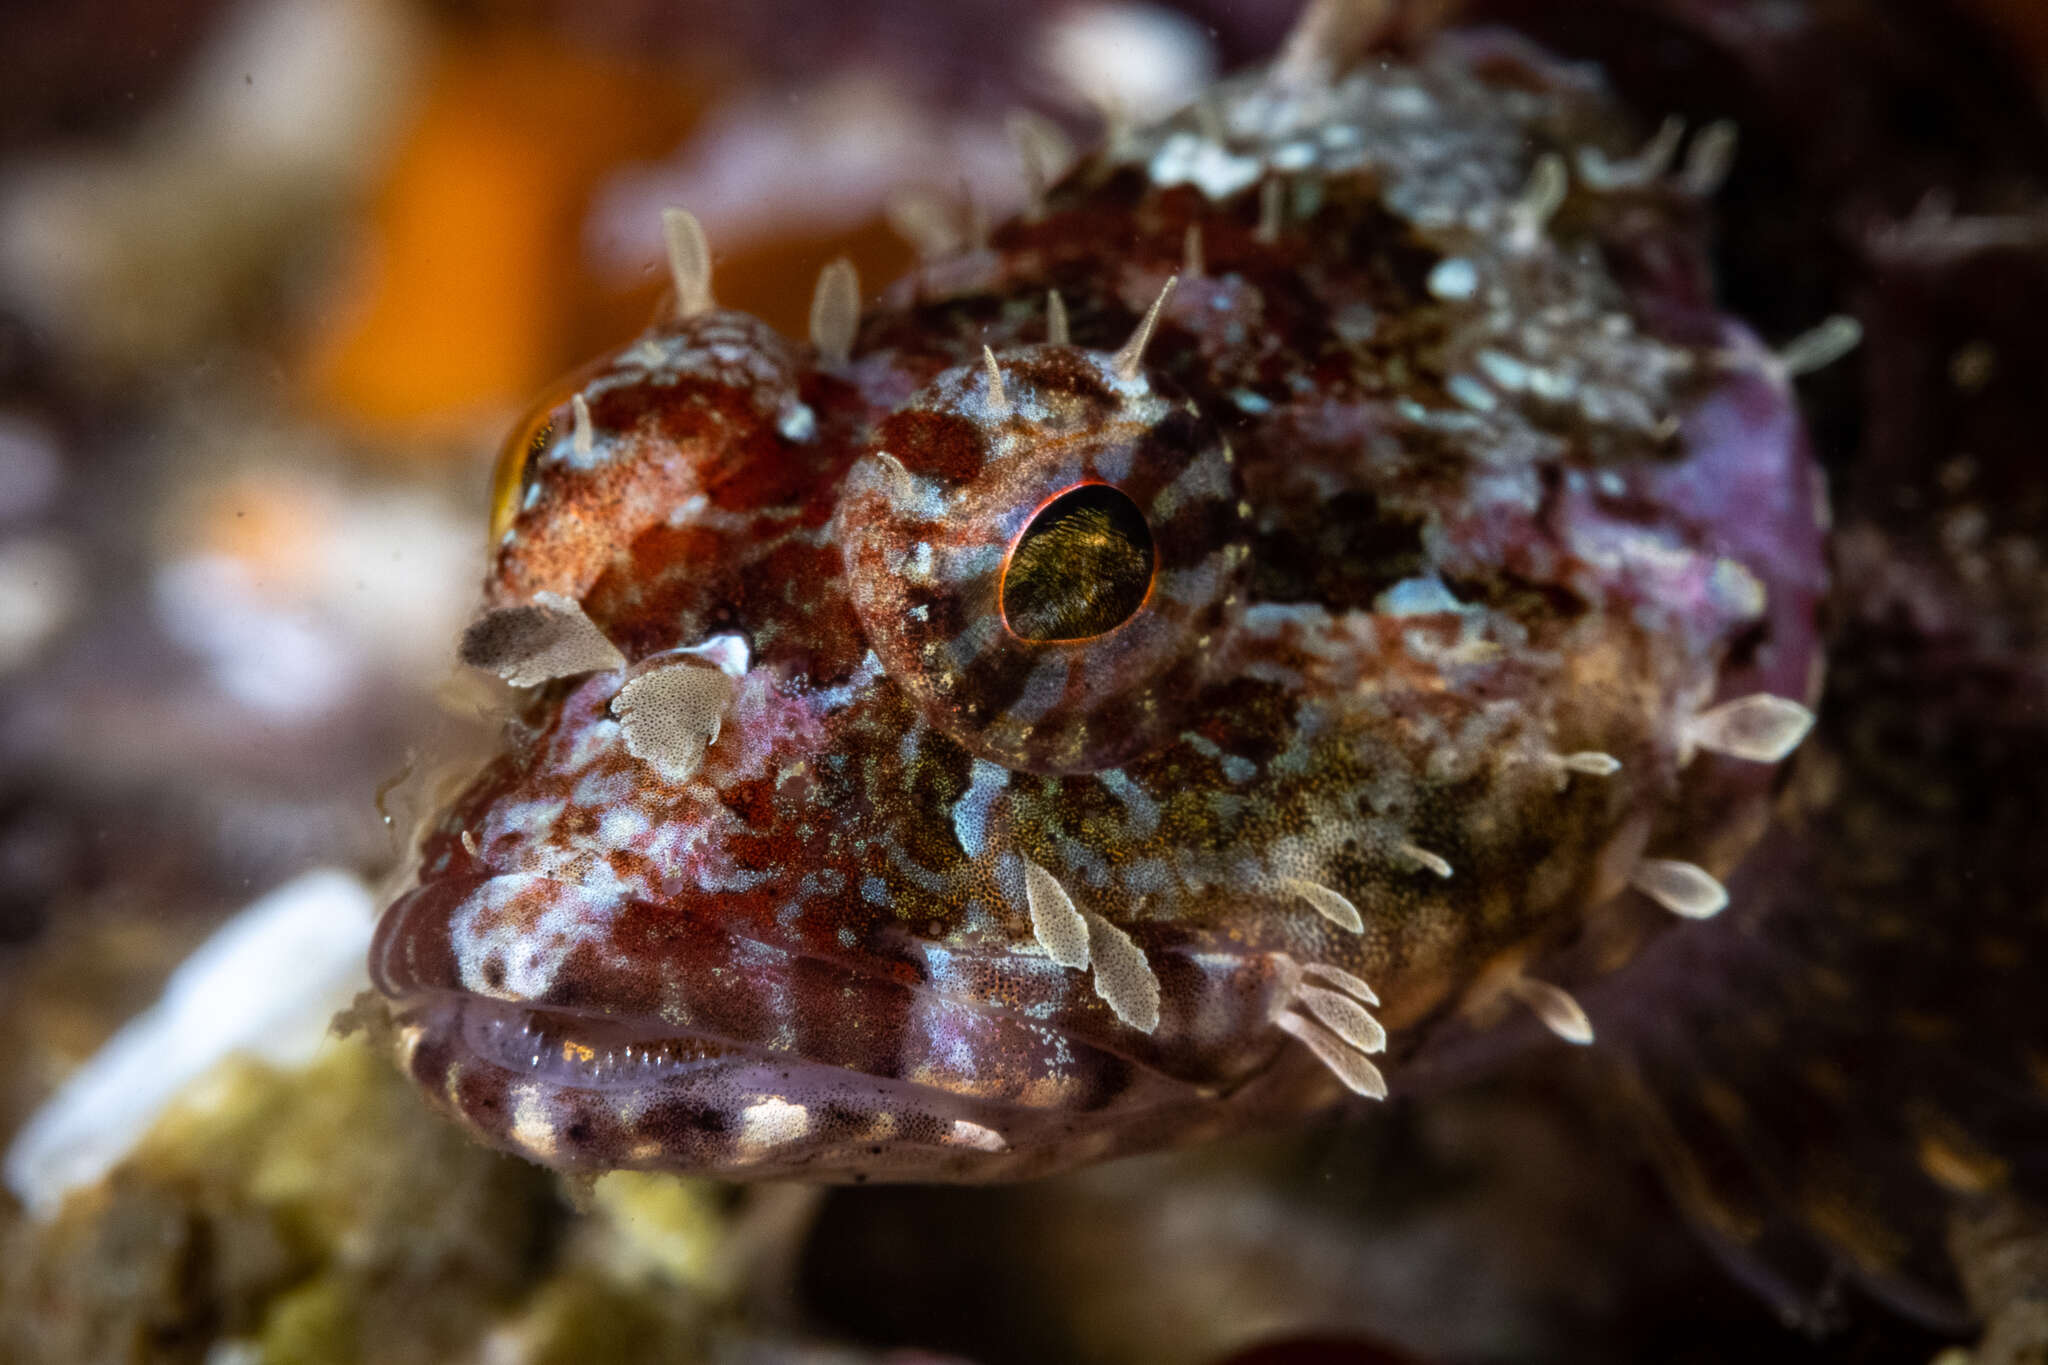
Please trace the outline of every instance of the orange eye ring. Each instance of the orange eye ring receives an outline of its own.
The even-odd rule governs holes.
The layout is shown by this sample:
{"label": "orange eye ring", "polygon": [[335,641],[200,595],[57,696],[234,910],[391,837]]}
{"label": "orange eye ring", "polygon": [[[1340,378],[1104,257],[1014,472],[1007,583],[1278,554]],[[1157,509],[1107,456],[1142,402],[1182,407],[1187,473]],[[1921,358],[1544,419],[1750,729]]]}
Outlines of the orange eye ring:
{"label": "orange eye ring", "polygon": [[567,408],[572,398],[604,367],[602,360],[583,366],[556,380],[518,420],[495,459],[490,488],[489,514],[490,518],[489,545],[493,554],[511,530],[520,513],[527,480],[527,472],[534,460],[571,429]]}
{"label": "orange eye ring", "polygon": [[490,544],[494,549],[510,531],[519,511],[525,484],[525,474],[530,461],[552,441],[555,431],[554,403],[531,410],[515,428],[502,446],[494,464],[490,493]]}

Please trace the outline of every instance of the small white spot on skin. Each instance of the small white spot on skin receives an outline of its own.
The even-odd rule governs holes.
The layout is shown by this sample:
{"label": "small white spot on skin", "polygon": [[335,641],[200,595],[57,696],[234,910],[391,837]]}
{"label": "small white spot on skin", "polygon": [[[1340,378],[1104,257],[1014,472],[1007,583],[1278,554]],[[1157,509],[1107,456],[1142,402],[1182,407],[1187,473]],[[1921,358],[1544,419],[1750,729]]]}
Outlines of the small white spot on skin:
{"label": "small white spot on skin", "polygon": [[618,718],[627,751],[672,782],[686,782],[698,769],[709,745],[716,742],[725,712],[735,694],[734,680],[721,669],[691,662],[655,668],[629,680],[611,703],[611,711]]}
{"label": "small white spot on skin", "polygon": [[1723,558],[1716,562],[1708,585],[1718,604],[1740,619],[1751,620],[1762,618],[1768,606],[1768,594],[1760,580],[1741,563],[1733,559]]}
{"label": "small white spot on skin", "polygon": [[1098,914],[1085,914],[1094,973],[1094,989],[1122,1022],[1143,1033],[1151,1034],[1159,1026],[1160,985],[1142,950],[1127,933]]}
{"label": "small white spot on skin", "polygon": [[992,1129],[965,1119],[961,1119],[954,1122],[946,1137],[947,1142],[989,1152],[1001,1152],[1009,1150],[1009,1145],[1003,1137]]}
{"label": "small white spot on skin", "polygon": [[777,418],[777,432],[785,439],[798,444],[808,443],[816,436],[817,425],[815,412],[806,403],[794,402],[781,410]]}
{"label": "small white spot on skin", "polygon": [[1396,845],[1396,851],[1415,864],[1434,873],[1441,878],[1448,879],[1453,875],[1452,865],[1440,855],[1412,843],[1404,842]]}
{"label": "small white spot on skin", "polygon": [[1696,715],[1687,724],[1680,760],[1688,758],[1693,747],[1751,762],[1776,763],[1788,757],[1808,735],[1816,717],[1799,702],[1765,693],[1756,693],[1717,706]]}
{"label": "small white spot on skin", "polygon": [[1318,1022],[1289,1013],[1282,1013],[1273,1022],[1302,1042],[1349,1090],[1370,1098],[1385,1099],[1388,1093],[1385,1080],[1378,1068],[1362,1053],[1351,1047]]}
{"label": "small white spot on skin", "polygon": [[1147,170],[1154,184],[1165,187],[1186,183],[1192,184],[1212,201],[1224,200],[1255,183],[1265,170],[1263,160],[1256,156],[1234,154],[1216,141],[1195,132],[1182,130],[1167,137],[1154,154]]}
{"label": "small white spot on skin", "polygon": [[1065,967],[1082,970],[1090,963],[1090,941],[1089,926],[1057,879],[1033,861],[1026,859],[1024,865],[1028,909],[1032,920],[1034,936],[1052,960]]}
{"label": "small white spot on skin", "polygon": [[676,299],[677,317],[689,318],[710,310],[714,305],[710,287],[711,273],[711,256],[704,230],[695,216],[682,209],[673,208],[662,211],[662,227]]}
{"label": "small white spot on skin", "polygon": [[1380,593],[1374,600],[1373,609],[1376,614],[1400,617],[1463,612],[1468,609],[1466,604],[1458,600],[1438,578],[1426,576],[1402,580]]}
{"label": "small white spot on skin", "polygon": [[513,1112],[512,1139],[529,1155],[544,1161],[554,1156],[557,1149],[557,1132],[539,1085],[520,1085],[517,1089]]}
{"label": "small white spot on skin", "polygon": [[1473,377],[1463,374],[1456,374],[1446,381],[1446,391],[1463,406],[1480,413],[1490,413],[1498,407],[1498,399]]}
{"label": "small white spot on skin", "polygon": [[755,1151],[783,1145],[801,1138],[809,1132],[812,1121],[807,1106],[792,1103],[781,1098],[772,1096],[745,1107],[741,1113],[740,1144],[742,1148]]}
{"label": "small white spot on skin", "polygon": [[1476,294],[1479,283],[1477,269],[1471,260],[1458,257],[1450,257],[1442,260],[1432,269],[1427,281],[1427,288],[1434,297],[1444,301],[1467,301]]}
{"label": "small white spot on skin", "polygon": [[744,676],[750,667],[750,648],[745,636],[735,633],[723,633],[711,637],[701,644],[671,651],[674,655],[700,658],[718,668],[728,676],[736,680]]}
{"label": "small white spot on skin", "polygon": [[833,368],[849,363],[859,323],[860,293],[857,271],[849,259],[841,256],[824,267],[816,283],[809,316],[809,336],[823,366]]}
{"label": "small white spot on skin", "polygon": [[1306,879],[1288,878],[1282,883],[1304,900],[1319,914],[1332,923],[1354,934],[1362,934],[1364,927],[1362,917],[1354,904],[1345,896],[1333,888]]}
{"label": "small white spot on skin", "polygon": [[623,668],[625,657],[605,637],[576,600],[550,592],[540,592],[531,603],[493,610],[469,626],[462,639],[458,654],[464,663],[492,672],[514,686],[534,686],[553,679]]}
{"label": "small white spot on skin", "polygon": [[1703,919],[1713,917],[1726,907],[1729,899],[1725,888],[1703,869],[1692,863],[1665,859],[1644,859],[1631,874],[1630,884],[1671,912],[1686,918]]}
{"label": "small white spot on skin", "polygon": [[1564,1041],[1577,1045],[1587,1045],[1593,1041],[1594,1033],[1591,1022],[1581,1006],[1568,992],[1550,983],[1517,975],[1508,982],[1507,990],[1529,1008],[1552,1033]]}
{"label": "small white spot on skin", "polygon": [[1385,1030],[1357,1001],[1342,993],[1303,983],[1296,988],[1293,1000],[1352,1047],[1369,1054],[1384,1051],[1387,1041]]}

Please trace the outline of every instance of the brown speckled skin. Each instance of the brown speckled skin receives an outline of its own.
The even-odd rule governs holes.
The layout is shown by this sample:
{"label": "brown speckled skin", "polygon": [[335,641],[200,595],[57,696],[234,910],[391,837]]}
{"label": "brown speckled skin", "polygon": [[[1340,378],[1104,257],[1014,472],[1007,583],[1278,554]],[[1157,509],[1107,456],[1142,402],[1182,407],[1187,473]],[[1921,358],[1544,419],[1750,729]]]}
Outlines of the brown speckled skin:
{"label": "brown speckled skin", "polygon": [[[509,728],[503,753],[426,833],[418,884],[385,913],[371,966],[403,1022],[407,1065],[433,1099],[488,1140],[565,1169],[638,1167],[835,1179],[1003,1179],[1314,1110],[1343,1093],[1335,1076],[1274,1022],[1321,963],[1364,979],[1390,1036],[1391,1085],[1433,1040],[1496,1020],[1517,972],[1607,972],[1673,921],[1624,886],[1644,852],[1729,870],[1761,826],[1772,768],[1684,750],[1683,723],[1705,704],[1760,691],[1811,700],[1822,561],[1813,479],[1783,375],[1709,302],[1693,200],[1662,180],[1530,206],[1540,153],[1630,153],[1638,140],[1584,78],[1502,39],[1448,36],[1406,61],[1304,91],[1243,76],[1165,126],[1133,133],[1073,170],[1039,213],[895,285],[863,319],[851,362],[833,367],[746,317],[716,310],[658,326],[583,380],[595,441],[579,453],[565,404],[510,488],[517,501],[486,586],[491,605],[572,596],[631,661],[738,635],[749,661],[701,769],[673,782],[631,756],[608,709],[618,675],[570,677],[538,689]],[[1160,559],[1147,602],[1114,630],[1076,641],[1020,641],[1000,611],[1003,555],[1051,496],[1099,479],[1143,508]],[[1035,931],[1026,862],[1051,873],[1091,924],[1095,968],[1060,967]],[[1126,935],[1159,988],[1159,1023],[1145,1030],[1105,972]],[[1134,379],[1118,380],[1110,356],[1172,274],[1182,275]],[[1316,913],[1288,879],[1334,888],[1359,909],[1362,933]],[[1047,343],[1047,290],[1071,313],[1072,345]],[[1620,760],[1612,776],[1568,772],[1558,759],[1594,751]],[[998,356],[1008,411],[991,408],[981,346]]]}

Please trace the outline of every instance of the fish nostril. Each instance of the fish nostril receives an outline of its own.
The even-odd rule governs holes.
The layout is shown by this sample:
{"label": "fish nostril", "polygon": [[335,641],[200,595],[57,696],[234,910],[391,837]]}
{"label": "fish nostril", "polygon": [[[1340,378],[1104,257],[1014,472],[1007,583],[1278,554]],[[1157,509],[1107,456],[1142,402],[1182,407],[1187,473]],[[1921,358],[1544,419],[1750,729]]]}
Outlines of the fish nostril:
{"label": "fish nostril", "polygon": [[1110,485],[1097,483],[1075,488],[1053,500],[1035,516],[1014,547],[1001,584],[1002,613],[1011,630],[1022,639],[1037,641],[1084,639],[1106,633],[1130,618],[1143,604],[1152,584],[1156,559],[1152,535],[1141,511],[1128,496]]}

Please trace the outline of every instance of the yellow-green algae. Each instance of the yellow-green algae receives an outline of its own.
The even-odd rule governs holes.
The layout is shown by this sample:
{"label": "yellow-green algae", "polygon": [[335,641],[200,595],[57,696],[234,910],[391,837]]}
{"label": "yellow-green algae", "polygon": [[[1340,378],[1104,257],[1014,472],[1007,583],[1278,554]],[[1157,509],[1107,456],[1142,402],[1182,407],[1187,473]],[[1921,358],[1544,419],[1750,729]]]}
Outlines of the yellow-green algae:
{"label": "yellow-green algae", "polygon": [[13,1362],[262,1362],[266,1365],[437,1362],[489,1354],[494,1361],[687,1361],[701,1358],[708,1328],[737,1288],[725,1246],[732,1192],[707,1182],[618,1174],[596,1183],[588,1216],[573,1213],[548,1172],[480,1147],[426,1110],[381,1053],[383,1041],[358,1037],[331,1042],[308,1068],[288,1072],[247,1060],[229,1061],[189,1090],[102,1184],[74,1194],[48,1225],[0,1210],[0,1358]]}

